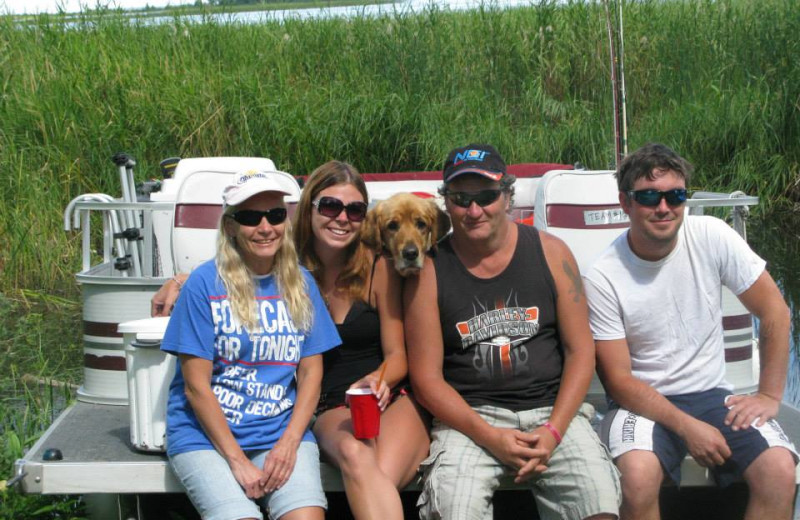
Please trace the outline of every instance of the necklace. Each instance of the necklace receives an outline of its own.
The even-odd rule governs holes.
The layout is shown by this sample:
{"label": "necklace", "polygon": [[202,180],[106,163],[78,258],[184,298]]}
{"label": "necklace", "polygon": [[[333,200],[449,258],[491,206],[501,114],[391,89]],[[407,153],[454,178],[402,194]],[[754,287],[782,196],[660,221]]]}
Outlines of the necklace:
{"label": "necklace", "polygon": [[335,298],[338,289],[334,286],[332,289],[322,292],[322,296],[324,301],[327,308],[330,309],[332,299]]}

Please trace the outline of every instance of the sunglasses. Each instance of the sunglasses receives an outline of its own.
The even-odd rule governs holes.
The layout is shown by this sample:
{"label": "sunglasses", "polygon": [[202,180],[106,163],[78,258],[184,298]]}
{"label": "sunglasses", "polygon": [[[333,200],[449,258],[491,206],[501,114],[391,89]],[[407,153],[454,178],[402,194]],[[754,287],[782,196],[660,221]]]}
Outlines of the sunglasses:
{"label": "sunglasses", "polygon": [[320,198],[316,201],[312,202],[312,205],[317,208],[320,215],[330,218],[335,218],[339,216],[344,209],[348,219],[352,222],[360,222],[365,219],[367,212],[367,203],[360,201],[352,202],[346,205],[339,199],[332,197],[325,196]]}
{"label": "sunglasses", "polygon": [[660,191],[651,189],[628,191],[627,195],[632,199],[644,206],[653,207],[658,206],[663,198],[671,206],[677,206],[685,203],[687,199],[687,189],[675,189],[664,191]]}
{"label": "sunglasses", "polygon": [[497,189],[488,189],[475,192],[456,192],[447,190],[444,194],[454,205],[464,208],[468,208],[474,201],[479,207],[484,207],[495,202],[500,196],[503,190]]}
{"label": "sunglasses", "polygon": [[239,210],[227,215],[239,224],[246,226],[257,226],[261,223],[262,219],[266,217],[268,223],[273,226],[283,223],[287,217],[287,209],[282,207],[276,207],[267,211],[247,210]]}

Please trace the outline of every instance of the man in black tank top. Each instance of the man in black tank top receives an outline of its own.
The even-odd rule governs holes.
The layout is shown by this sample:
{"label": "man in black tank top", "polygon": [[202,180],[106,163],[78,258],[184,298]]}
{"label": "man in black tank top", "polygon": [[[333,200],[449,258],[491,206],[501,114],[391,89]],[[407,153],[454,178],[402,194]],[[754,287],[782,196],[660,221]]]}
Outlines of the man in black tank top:
{"label": "man in black tank top", "polygon": [[528,227],[516,225],[508,219],[514,181],[497,151],[489,145],[471,145],[451,151],[444,165],[442,193],[454,230],[441,244],[434,260],[428,257],[419,276],[406,279],[404,297],[406,338],[411,381],[418,401],[434,415],[430,457],[421,465],[426,478],[419,504],[421,517],[453,519],[491,517],[491,495],[504,479],[530,483],[542,518],[617,518],[620,493],[617,472],[588,422],[595,411],[583,402],[595,367],[594,345],[588,324],[588,310],[577,265],[567,246],[557,238]]}

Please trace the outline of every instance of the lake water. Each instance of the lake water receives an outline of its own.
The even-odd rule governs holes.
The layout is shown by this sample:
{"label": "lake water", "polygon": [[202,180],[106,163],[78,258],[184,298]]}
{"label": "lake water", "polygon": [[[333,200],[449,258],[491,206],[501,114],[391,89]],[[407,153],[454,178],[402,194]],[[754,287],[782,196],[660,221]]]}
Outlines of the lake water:
{"label": "lake water", "polygon": [[[791,310],[792,316],[792,326],[790,350],[790,359],[783,401],[800,408],[800,357],[797,352],[800,347],[800,277],[796,274],[800,266],[800,214],[772,214],[764,218],[751,221],[748,227],[748,239],[751,245],[767,262],[767,268],[779,286]],[[800,520],[800,499],[795,505],[793,520]]]}
{"label": "lake water", "polygon": [[748,227],[748,239],[752,246],[767,262],[767,268],[779,286],[792,312],[792,323],[790,363],[783,400],[800,408],[800,357],[797,352],[800,347],[800,279],[797,274],[800,267],[800,214],[772,214],[764,218],[751,220]]}
{"label": "lake water", "polygon": [[[530,0],[407,0],[390,3],[350,6],[259,11],[180,16],[181,20],[190,22],[241,23],[245,24],[260,23],[271,21],[282,21],[288,19],[303,19],[341,17],[345,18],[366,16],[371,17],[406,15],[423,12],[431,8],[456,11],[479,8],[511,8],[538,5],[538,1]],[[143,17],[140,20],[144,23],[174,23],[175,16]],[[131,18],[136,19],[135,13]]]}

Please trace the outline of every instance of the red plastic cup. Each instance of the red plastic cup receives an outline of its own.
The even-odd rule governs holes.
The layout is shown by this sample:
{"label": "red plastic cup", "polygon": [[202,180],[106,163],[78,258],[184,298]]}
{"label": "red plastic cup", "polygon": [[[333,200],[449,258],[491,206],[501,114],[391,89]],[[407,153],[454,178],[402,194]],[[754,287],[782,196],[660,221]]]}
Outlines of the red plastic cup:
{"label": "red plastic cup", "polygon": [[380,428],[380,413],[378,399],[369,388],[358,388],[354,389],[350,389],[346,392],[352,420],[354,435],[357,439],[370,439],[378,436]]}

